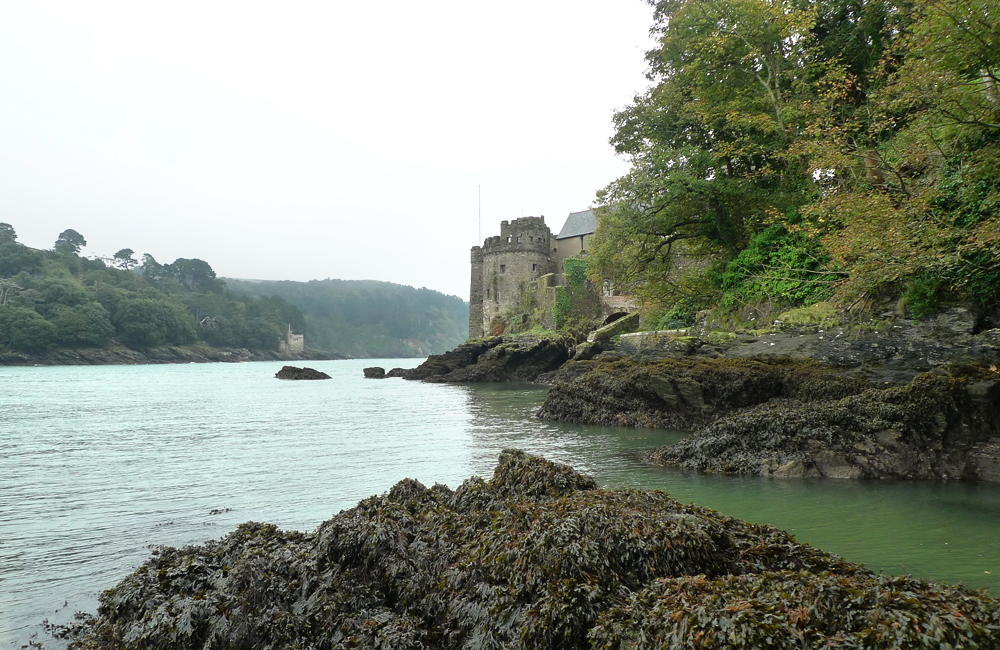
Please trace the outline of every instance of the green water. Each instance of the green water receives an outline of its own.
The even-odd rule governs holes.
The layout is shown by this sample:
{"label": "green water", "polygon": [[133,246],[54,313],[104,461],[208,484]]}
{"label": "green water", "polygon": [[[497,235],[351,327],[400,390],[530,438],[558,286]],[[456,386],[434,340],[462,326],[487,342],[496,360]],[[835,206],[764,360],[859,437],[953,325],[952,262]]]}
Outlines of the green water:
{"label": "green water", "polygon": [[[681,433],[554,424],[539,421],[532,415],[544,398],[544,389],[520,385],[440,385],[362,378],[362,368],[376,361],[312,362],[334,378],[318,382],[282,382],[272,378],[280,363],[108,367],[0,368],[4,405],[0,412],[0,648],[19,648],[41,632],[40,621],[66,622],[75,610],[95,610],[97,593],[111,586],[148,557],[151,546],[197,544],[224,535],[246,520],[267,521],[289,529],[308,530],[367,495],[383,492],[404,477],[456,486],[473,473],[489,477],[501,448],[518,447],[573,466],[596,477],[602,485],[662,489],[678,500],[712,507],[729,515],[786,528],[802,541],[887,573],[905,573],[1000,591],[1000,491],[994,485],[765,479],[710,476],[652,466],[642,460],[646,450],[677,440]],[[377,362],[377,366],[413,365],[417,360]]]}

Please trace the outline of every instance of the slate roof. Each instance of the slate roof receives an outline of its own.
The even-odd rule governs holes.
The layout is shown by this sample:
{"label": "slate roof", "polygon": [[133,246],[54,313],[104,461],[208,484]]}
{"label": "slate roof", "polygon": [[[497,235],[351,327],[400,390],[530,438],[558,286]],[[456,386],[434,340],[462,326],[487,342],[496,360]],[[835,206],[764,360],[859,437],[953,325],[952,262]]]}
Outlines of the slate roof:
{"label": "slate roof", "polygon": [[570,213],[560,232],[554,237],[558,240],[594,233],[597,227],[597,221],[592,209],[585,211]]}

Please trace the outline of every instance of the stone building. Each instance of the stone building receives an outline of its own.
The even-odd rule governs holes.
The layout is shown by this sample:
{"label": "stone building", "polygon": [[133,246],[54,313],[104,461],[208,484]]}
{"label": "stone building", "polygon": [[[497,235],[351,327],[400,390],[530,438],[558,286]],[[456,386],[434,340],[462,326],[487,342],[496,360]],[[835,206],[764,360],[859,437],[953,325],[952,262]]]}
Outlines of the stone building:
{"label": "stone building", "polygon": [[283,340],[279,341],[279,351],[283,353],[300,353],[304,351],[304,334],[293,334],[291,326],[289,323],[287,332]]}
{"label": "stone building", "polygon": [[597,228],[597,220],[593,210],[570,213],[559,233],[555,236],[557,264],[561,267],[562,260],[581,254],[589,249],[590,240]]}
{"label": "stone building", "polygon": [[557,272],[556,247],[551,232],[545,223],[544,217],[521,217],[510,222],[501,221],[501,235],[487,238],[481,246],[473,246],[471,252],[471,273],[469,338],[479,338],[492,333],[505,314],[516,309],[527,294],[529,286],[543,276]]}

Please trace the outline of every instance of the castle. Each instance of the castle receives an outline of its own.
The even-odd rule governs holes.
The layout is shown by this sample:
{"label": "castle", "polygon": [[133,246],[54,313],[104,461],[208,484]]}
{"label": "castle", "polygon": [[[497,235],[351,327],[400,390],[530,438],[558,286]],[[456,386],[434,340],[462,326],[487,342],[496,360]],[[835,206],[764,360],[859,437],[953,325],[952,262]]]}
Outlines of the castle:
{"label": "castle", "polygon": [[304,334],[293,334],[291,326],[289,323],[287,332],[284,339],[279,341],[279,352],[284,353],[300,353],[304,351]]}
{"label": "castle", "polygon": [[553,236],[543,217],[526,217],[501,222],[501,235],[485,239],[483,245],[471,248],[471,268],[469,338],[477,338],[502,332],[509,325],[506,321],[510,314],[527,311],[526,303],[540,298],[545,302],[541,292],[551,292],[554,287],[565,285],[561,272],[563,260],[586,252],[590,237],[596,229],[596,218],[592,210],[570,213],[560,234]]}

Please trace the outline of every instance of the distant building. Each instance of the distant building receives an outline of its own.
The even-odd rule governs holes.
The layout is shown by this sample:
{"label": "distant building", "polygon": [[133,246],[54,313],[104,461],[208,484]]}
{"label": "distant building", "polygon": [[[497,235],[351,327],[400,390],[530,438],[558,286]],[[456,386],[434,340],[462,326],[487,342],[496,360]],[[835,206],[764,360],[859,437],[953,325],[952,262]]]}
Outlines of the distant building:
{"label": "distant building", "polygon": [[291,326],[289,323],[287,332],[284,339],[279,342],[279,351],[283,353],[300,353],[304,351],[304,334],[293,334]]}

